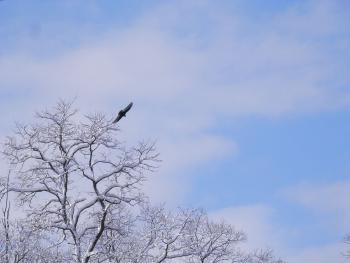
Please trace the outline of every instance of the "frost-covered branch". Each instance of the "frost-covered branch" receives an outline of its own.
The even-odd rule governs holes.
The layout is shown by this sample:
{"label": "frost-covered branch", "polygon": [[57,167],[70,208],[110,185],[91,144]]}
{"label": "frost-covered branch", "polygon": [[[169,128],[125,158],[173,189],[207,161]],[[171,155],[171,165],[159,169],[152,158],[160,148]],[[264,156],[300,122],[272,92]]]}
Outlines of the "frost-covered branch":
{"label": "frost-covered branch", "polygon": [[[240,245],[246,238],[243,232],[224,222],[213,222],[204,211],[197,209],[179,209],[169,212],[162,206],[151,206],[141,190],[142,183],[145,179],[145,172],[152,171],[156,168],[158,157],[154,144],[142,142],[133,147],[128,147],[118,140],[118,128],[102,114],[95,114],[81,118],[71,103],[60,101],[53,110],[40,112],[36,116],[37,123],[30,125],[18,125],[14,135],[7,138],[3,152],[12,168],[11,179],[0,177],[0,199],[4,208],[0,233],[0,261],[8,263],[52,262],[99,263],[180,263],[282,263],[271,255],[271,251],[257,251],[253,253],[247,253],[240,250]],[[22,211],[26,214],[24,219],[10,219],[10,203],[8,198],[11,193],[16,196]]]}
{"label": "frost-covered branch", "polygon": [[[38,122],[33,125],[18,125],[14,136],[8,137],[5,146],[4,153],[13,167],[16,167],[16,177],[3,194],[14,191],[22,203],[27,203],[31,207],[30,215],[34,218],[44,218],[46,223],[45,228],[59,230],[75,248],[75,257],[77,262],[88,262],[89,258],[105,229],[105,218],[109,210],[122,203],[135,204],[143,200],[139,188],[140,184],[144,179],[144,171],[153,169],[158,157],[153,144],[141,143],[135,147],[128,148],[117,140],[118,130],[103,115],[99,114],[88,116],[83,120],[77,120],[77,111],[73,109],[72,104],[60,101],[52,111],[41,112],[36,115]],[[100,227],[94,228],[85,228],[93,222]]]}

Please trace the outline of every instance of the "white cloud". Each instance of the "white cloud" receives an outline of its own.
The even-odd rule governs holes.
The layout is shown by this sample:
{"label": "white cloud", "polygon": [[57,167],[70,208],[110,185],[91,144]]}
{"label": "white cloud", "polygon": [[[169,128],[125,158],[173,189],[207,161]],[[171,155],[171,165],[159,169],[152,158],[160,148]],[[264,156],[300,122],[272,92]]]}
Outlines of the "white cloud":
{"label": "white cloud", "polygon": [[345,235],[345,231],[349,231],[350,209],[350,205],[348,200],[350,191],[350,181],[339,181],[325,184],[310,183],[306,184],[306,183],[291,187],[283,191],[283,193],[290,201],[295,202],[308,209],[312,213],[318,215],[318,218],[322,219],[330,225],[334,231],[342,231]]}
{"label": "white cloud", "polygon": [[224,220],[229,223],[236,227],[237,230],[242,230],[247,234],[248,240],[246,244],[247,249],[253,250],[258,248],[271,247],[275,247],[278,239],[278,228],[273,226],[271,223],[271,218],[273,213],[273,209],[266,205],[260,204],[256,204],[258,205],[253,205],[230,207],[225,208],[211,213],[211,216],[216,219]]}
{"label": "white cloud", "polygon": [[[324,244],[293,247],[293,229],[280,222],[280,225],[275,219],[275,214],[279,212],[267,205],[261,204],[253,205],[230,207],[211,212],[211,217],[215,219],[223,219],[235,226],[237,230],[242,230],[247,234],[248,238],[247,242],[243,246],[244,249],[251,250],[262,248],[273,248],[276,256],[281,258],[289,263],[308,263],[312,262],[323,263],[343,263],[348,262],[348,258],[344,257],[343,253],[349,249],[349,245],[344,244],[340,239],[338,242],[331,242]],[[300,238],[303,238],[301,234]]]}
{"label": "white cloud", "polygon": [[[58,97],[69,98],[77,96],[77,102],[82,112],[95,110],[111,112],[111,116],[123,105],[132,100],[136,103],[133,110],[121,124],[124,138],[133,141],[142,138],[157,139],[163,163],[159,172],[151,177],[145,188],[155,201],[181,202],[192,188],[190,171],[194,167],[204,165],[214,158],[222,158],[237,151],[238,145],[231,139],[214,134],[209,131],[220,125],[219,118],[234,121],[234,117],[252,115],[271,117],[339,109],[350,105],[349,91],[340,88],[350,82],[349,76],[341,73],[347,68],[338,54],[347,55],[349,38],[344,35],[344,15],[338,12],[339,7],[331,1],[311,1],[304,5],[282,12],[259,24],[254,19],[245,17],[234,9],[228,11],[211,1],[181,1],[176,4],[168,2],[140,17],[124,29],[113,29],[103,33],[99,32],[98,37],[89,39],[76,49],[71,49],[43,58],[22,50],[0,57],[0,98],[6,93],[13,94],[0,106],[2,112],[8,112],[2,119],[1,133],[8,132],[13,120],[27,121],[33,111],[51,105]],[[224,217],[238,227],[244,229],[249,237],[248,246],[257,247],[270,246],[279,250],[294,263],[327,262],[343,262],[343,257],[338,257],[339,245],[333,244],[310,248],[297,252],[289,248],[287,230],[273,222],[274,209],[265,205],[253,205],[248,207],[228,208],[215,212],[215,217]],[[303,187],[292,197],[304,206],[310,207],[323,214],[336,214],[334,221],[343,226],[350,217],[350,212],[346,205],[346,193],[349,188],[348,183],[325,187]],[[339,41],[330,46],[327,38],[337,35]]]}
{"label": "white cloud", "polygon": [[[311,33],[325,23],[335,24],[339,22],[331,11],[317,3],[313,3],[309,9],[303,13],[288,11],[272,19],[278,26],[267,23],[257,27],[252,26],[253,22],[243,18],[239,13],[230,15],[217,5],[207,2],[203,4],[183,2],[179,5],[167,4],[143,16],[129,28],[107,32],[102,39],[83,44],[80,48],[46,59],[38,59],[30,54],[4,57],[0,60],[1,78],[5,87],[21,88],[29,86],[46,96],[59,96],[76,95],[88,101],[103,101],[113,98],[120,100],[131,97],[164,107],[172,102],[172,110],[184,109],[198,114],[204,114],[211,118],[217,113],[232,115],[240,114],[277,115],[294,112],[315,111],[341,106],[349,103],[349,96],[325,84],[331,80],[335,61],[324,45],[306,41],[304,35],[297,29],[292,35],[293,26],[301,19],[312,21],[306,33]],[[200,32],[198,24],[190,19],[190,14],[194,14],[204,23],[211,23],[206,33]],[[325,34],[329,35],[338,32],[336,27],[330,25]],[[212,10],[208,15],[204,15],[204,11]],[[187,34],[180,36],[181,29]],[[333,63],[332,68],[327,63]]]}
{"label": "white cloud", "polygon": [[159,150],[161,154],[160,158],[163,160],[160,168],[158,172],[149,176],[149,179],[145,185],[145,189],[153,201],[160,202],[165,202],[172,206],[176,206],[183,202],[188,193],[193,189],[191,172],[195,167],[208,166],[217,159],[223,158],[229,154],[231,155],[237,152],[237,147],[232,141],[213,136],[201,136],[197,138],[195,137],[176,138],[172,141],[166,141],[166,138],[159,146]]}
{"label": "white cloud", "polygon": [[293,251],[289,255],[289,261],[287,262],[294,263],[308,263],[312,262],[323,263],[345,263],[349,262],[349,258],[344,256],[343,254],[348,248],[344,243],[340,243],[331,244],[323,246],[307,248],[303,250]]}
{"label": "white cloud", "polygon": [[349,250],[349,245],[344,243],[342,239],[349,231],[350,209],[348,199],[350,191],[350,181],[338,181],[334,182],[321,184],[317,183],[305,183],[285,189],[281,192],[283,197],[305,209],[305,213],[307,213],[313,217],[313,224],[318,225],[319,231],[323,231],[319,235],[332,233],[333,236],[338,236],[338,241],[331,242],[322,245],[306,247],[302,250],[294,251],[290,248],[289,257],[292,260],[289,262],[316,262],[325,263],[332,262],[339,263],[348,262],[349,259],[342,254]]}

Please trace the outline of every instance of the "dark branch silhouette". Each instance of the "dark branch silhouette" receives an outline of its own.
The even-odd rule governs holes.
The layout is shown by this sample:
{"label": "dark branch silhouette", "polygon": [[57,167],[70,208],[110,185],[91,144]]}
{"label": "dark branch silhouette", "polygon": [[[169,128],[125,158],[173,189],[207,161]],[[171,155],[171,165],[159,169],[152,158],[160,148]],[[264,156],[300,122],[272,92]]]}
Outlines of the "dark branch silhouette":
{"label": "dark branch silhouette", "polygon": [[123,109],[119,111],[118,116],[116,118],[113,122],[114,123],[116,123],[121,119],[126,116],[126,114],[131,108],[133,104],[132,102],[130,103],[129,104],[129,105]]}

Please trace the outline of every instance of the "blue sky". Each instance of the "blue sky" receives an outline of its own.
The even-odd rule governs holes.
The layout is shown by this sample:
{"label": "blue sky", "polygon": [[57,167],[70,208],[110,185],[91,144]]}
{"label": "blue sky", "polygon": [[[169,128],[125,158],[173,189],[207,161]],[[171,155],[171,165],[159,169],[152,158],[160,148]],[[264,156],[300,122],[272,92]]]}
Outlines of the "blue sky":
{"label": "blue sky", "polygon": [[249,239],[247,247],[273,247],[276,253],[292,263],[316,262],[325,263],[348,262],[340,253],[346,249],[342,243],[343,236],[350,231],[350,205],[346,202],[350,192],[350,142],[348,138],[350,130],[350,77],[348,73],[350,56],[349,2],[344,0],[268,1],[224,1],[194,0],[184,1],[27,1],[5,0],[0,2],[0,108],[2,113],[1,138],[10,133],[15,121],[30,122],[35,111],[51,106],[60,98],[75,99],[82,112],[101,111],[111,116],[122,106],[131,100],[136,104],[131,115],[121,126],[123,139],[131,142],[144,138],[156,139],[163,163],[158,172],[151,176],[144,189],[156,203],[166,201],[170,208],[179,205],[204,207],[215,217],[222,217],[247,231]]}

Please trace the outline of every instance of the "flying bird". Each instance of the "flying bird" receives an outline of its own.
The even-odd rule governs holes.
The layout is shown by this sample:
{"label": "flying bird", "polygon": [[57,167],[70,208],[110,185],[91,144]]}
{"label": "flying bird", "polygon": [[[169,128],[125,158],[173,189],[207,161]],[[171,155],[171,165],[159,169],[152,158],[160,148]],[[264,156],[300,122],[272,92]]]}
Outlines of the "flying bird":
{"label": "flying bird", "polygon": [[123,109],[119,111],[118,115],[114,121],[112,122],[115,123],[116,123],[121,119],[126,116],[126,114],[131,108],[133,104],[132,101],[130,104]]}

